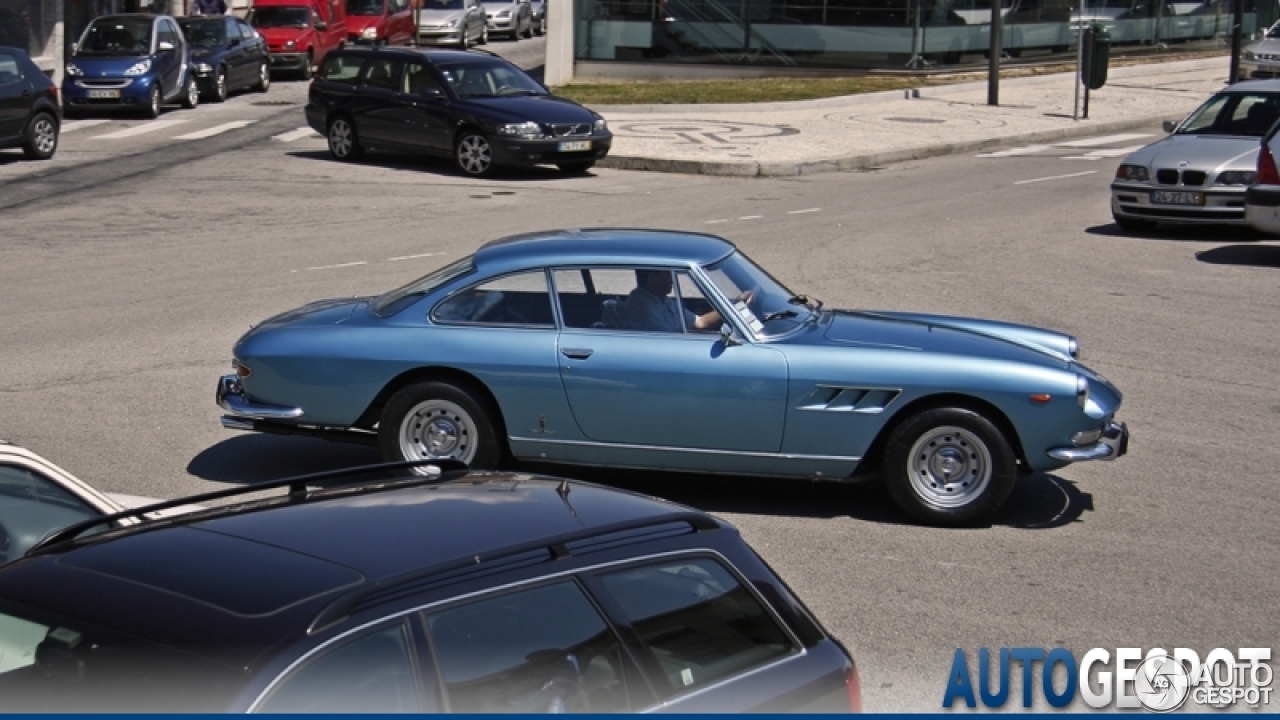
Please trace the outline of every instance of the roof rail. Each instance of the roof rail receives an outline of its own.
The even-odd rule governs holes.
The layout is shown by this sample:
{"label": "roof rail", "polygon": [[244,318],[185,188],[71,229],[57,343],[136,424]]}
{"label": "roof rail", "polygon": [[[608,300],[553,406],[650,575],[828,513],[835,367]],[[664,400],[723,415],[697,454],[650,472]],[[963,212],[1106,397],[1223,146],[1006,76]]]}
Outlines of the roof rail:
{"label": "roof rail", "polygon": [[[57,546],[73,541],[87,530],[125,518],[144,520],[147,514],[175,507],[259,492],[270,489],[288,487],[287,497],[295,501],[302,501],[308,494],[307,486],[323,480],[330,480],[371,473],[414,468],[435,468],[437,472],[415,478],[414,484],[448,481],[468,471],[468,466],[460,461],[448,459],[435,459],[375,464],[289,477],[179,498],[101,516],[80,522],[53,532],[28,549],[26,557],[54,551]],[[181,521],[185,515],[167,516],[166,521]]]}
{"label": "roof rail", "polygon": [[597,536],[677,522],[687,522],[697,532],[721,529],[721,524],[712,516],[697,511],[681,511],[632,519],[595,527],[581,529],[548,538],[521,543],[413,570],[383,579],[351,591],[333,600],[319,612],[307,630],[308,635],[319,632],[347,617],[352,608],[368,597],[395,587],[471,566],[476,566],[504,558],[545,548],[553,559],[561,559],[570,556],[569,543]]}

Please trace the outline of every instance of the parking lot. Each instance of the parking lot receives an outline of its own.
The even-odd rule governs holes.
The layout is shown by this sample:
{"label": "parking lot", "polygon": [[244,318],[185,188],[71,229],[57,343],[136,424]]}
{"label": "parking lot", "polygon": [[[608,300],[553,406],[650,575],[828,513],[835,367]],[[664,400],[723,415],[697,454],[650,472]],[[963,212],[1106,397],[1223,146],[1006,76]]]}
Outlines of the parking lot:
{"label": "parking lot", "polygon": [[121,119],[67,126],[58,156],[47,164],[0,157],[0,286],[4,287],[0,436],[30,447],[104,490],[168,498],[250,481],[377,461],[376,450],[312,440],[231,433],[220,428],[212,391],[240,334],[266,317],[315,299],[377,293],[412,279],[507,234],[561,227],[655,227],[712,232],[729,238],[789,287],[835,307],[908,310],[987,317],[1055,328],[1080,337],[1084,361],[1127,394],[1120,415],[1134,433],[1130,453],[1115,463],[1086,463],[1022,480],[991,526],[959,531],[909,524],[878,487],[561,468],[534,468],[634,489],[699,507],[732,521],[851,651],[861,670],[866,710],[938,711],[955,648],[1064,645],[1080,656],[1092,647],[1274,647],[1280,555],[1272,518],[1280,493],[1269,472],[1280,463],[1280,365],[1275,359],[1280,243],[1242,230],[1207,228],[1124,234],[1110,221],[1107,187],[1119,158],[1066,148],[980,157],[978,153],[903,162],[868,171],[779,178],[730,178],[599,169],[574,178],[549,170],[513,171],[483,182],[462,177],[447,162],[375,154],[355,166],[331,161],[322,138],[304,129],[302,82],[278,82],[267,95],[240,95],[223,105],[171,111],[151,123]]}

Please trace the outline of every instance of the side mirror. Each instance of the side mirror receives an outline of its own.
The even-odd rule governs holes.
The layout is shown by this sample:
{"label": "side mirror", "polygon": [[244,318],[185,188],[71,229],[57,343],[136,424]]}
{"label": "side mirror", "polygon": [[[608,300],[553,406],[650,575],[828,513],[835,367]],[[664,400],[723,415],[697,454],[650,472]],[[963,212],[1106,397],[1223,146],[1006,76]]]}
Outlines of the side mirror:
{"label": "side mirror", "polygon": [[328,24],[320,19],[315,22],[315,30],[322,32],[328,30]]}
{"label": "side mirror", "polygon": [[1171,133],[1175,130],[1177,126],[1177,122],[1168,120],[1164,120],[1162,124],[1163,130],[1167,133]]}
{"label": "side mirror", "polygon": [[160,41],[157,48],[161,51],[171,51],[175,49],[175,45],[171,42],[167,41]]}
{"label": "side mirror", "polygon": [[735,339],[732,327],[727,323],[722,323],[719,333],[721,342],[726,348],[741,344]]}

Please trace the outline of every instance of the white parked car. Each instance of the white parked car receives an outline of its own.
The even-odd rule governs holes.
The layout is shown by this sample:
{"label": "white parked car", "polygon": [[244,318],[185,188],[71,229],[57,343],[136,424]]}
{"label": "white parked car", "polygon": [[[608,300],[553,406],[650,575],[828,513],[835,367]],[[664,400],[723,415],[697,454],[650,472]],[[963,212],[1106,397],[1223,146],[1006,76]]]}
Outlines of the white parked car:
{"label": "white parked car", "polygon": [[[51,532],[87,520],[161,502],[157,499],[130,495],[101,493],[53,463],[28,449],[0,440],[0,565],[21,558],[27,550]],[[186,513],[203,508],[194,504],[159,511],[146,517],[153,518]],[[139,520],[132,518],[122,518],[111,522],[113,527],[136,524]]]}

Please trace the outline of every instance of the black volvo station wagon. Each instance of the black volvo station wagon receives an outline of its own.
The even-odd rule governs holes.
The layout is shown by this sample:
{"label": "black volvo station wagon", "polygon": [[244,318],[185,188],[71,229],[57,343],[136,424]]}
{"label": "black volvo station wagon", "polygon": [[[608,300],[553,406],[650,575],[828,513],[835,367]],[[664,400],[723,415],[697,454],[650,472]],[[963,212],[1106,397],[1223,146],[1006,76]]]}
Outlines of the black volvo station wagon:
{"label": "black volvo station wagon", "polygon": [[[706,514],[646,496],[576,482],[521,474],[469,473],[457,462],[376,466],[233,488],[86,521],[50,535],[0,572],[0,701],[8,712],[377,712],[848,711],[860,709],[858,674],[848,654],[729,525]],[[204,510],[153,520],[155,510],[184,503],[205,504]],[[111,523],[126,516],[138,522],[119,528]]]}
{"label": "black volvo station wagon", "polygon": [[368,148],[449,156],[464,175],[485,176],[496,166],[527,166],[550,163],[569,173],[583,173],[610,150],[612,137],[604,117],[570,100],[556,96],[517,67],[499,57],[479,51],[421,50],[410,48],[349,48],[328,54],[310,89],[305,118],[312,128],[326,136],[331,154],[339,160],[357,161]]}

